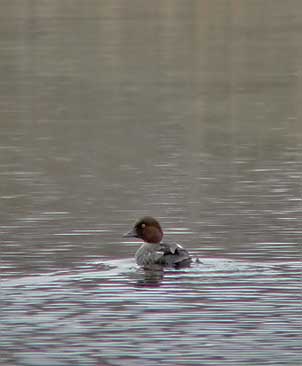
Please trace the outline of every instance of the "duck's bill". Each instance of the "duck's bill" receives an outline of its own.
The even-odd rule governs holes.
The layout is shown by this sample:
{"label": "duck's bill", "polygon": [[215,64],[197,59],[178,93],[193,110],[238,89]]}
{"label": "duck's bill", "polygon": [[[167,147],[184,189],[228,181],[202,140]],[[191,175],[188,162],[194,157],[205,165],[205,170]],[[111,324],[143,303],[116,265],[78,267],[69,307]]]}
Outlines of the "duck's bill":
{"label": "duck's bill", "polygon": [[124,234],[123,237],[128,238],[136,238],[137,236],[136,232],[132,229],[133,230],[131,230],[127,233]]}

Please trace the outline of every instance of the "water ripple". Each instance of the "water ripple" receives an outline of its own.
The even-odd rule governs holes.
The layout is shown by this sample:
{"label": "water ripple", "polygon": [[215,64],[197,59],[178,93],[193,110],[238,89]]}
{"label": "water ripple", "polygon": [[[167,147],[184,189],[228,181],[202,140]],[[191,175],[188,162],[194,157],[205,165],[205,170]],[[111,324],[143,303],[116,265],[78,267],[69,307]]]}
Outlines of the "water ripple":
{"label": "water ripple", "polygon": [[[144,365],[152,365],[161,360],[164,365],[180,364],[189,365],[207,359],[213,359],[213,364],[225,362],[256,364],[268,362],[274,352],[282,360],[286,359],[285,355],[291,353],[292,362],[298,361],[298,351],[300,344],[301,287],[299,277],[301,269],[300,263],[275,263],[265,264],[226,260],[203,259],[202,263],[196,263],[190,268],[183,271],[168,270],[163,273],[147,273],[141,269],[137,269],[132,260],[117,261],[87,262],[82,268],[39,275],[4,279],[1,291],[3,302],[1,317],[2,328],[7,337],[1,343],[8,350],[19,350],[18,354],[26,364],[57,362],[63,364],[67,354],[73,352],[69,360],[93,365],[95,355],[105,357],[110,365],[118,365],[121,359],[128,359],[131,366],[144,359]],[[221,357],[216,359],[214,348],[223,344],[223,350]],[[252,359],[252,349],[258,347],[258,359]],[[77,358],[75,351],[79,345],[84,353]],[[47,350],[47,361],[42,361],[42,353]],[[234,356],[233,349],[240,349],[241,353]],[[48,351],[55,345],[54,353]]]}

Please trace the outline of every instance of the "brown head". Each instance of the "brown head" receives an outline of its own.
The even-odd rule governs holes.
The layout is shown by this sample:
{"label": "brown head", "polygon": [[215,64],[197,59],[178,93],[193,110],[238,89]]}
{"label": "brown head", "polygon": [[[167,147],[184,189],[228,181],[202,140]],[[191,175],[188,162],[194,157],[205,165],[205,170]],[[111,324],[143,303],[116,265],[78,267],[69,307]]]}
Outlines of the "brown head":
{"label": "brown head", "polygon": [[143,240],[148,243],[160,243],[162,239],[163,235],[163,232],[159,223],[156,219],[152,218],[153,217],[146,216],[139,220],[134,226],[132,230],[128,233],[123,236],[126,237],[132,237],[139,238]]}

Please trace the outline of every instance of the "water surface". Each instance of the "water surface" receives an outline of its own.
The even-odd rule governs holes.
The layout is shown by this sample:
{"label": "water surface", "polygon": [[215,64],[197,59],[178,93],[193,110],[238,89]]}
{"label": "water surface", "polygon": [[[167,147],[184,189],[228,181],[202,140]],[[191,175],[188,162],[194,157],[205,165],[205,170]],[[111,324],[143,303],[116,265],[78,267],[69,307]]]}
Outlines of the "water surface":
{"label": "water surface", "polygon": [[[302,142],[301,77],[302,7],[300,1],[164,1],[160,2],[124,1],[11,1],[0,2],[0,156],[1,316],[0,364],[4,366],[133,365],[299,365],[302,359],[301,310],[301,183]],[[137,218],[145,214],[154,215],[161,221],[168,240],[180,241],[199,261],[186,270],[145,271],[137,267],[133,258],[139,243],[121,238]]]}

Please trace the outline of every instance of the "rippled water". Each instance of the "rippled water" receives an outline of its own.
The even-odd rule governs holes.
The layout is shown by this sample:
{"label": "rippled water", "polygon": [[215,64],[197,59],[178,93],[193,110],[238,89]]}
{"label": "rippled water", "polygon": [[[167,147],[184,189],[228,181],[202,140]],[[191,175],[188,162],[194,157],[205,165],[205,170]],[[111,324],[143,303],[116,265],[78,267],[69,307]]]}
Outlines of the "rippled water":
{"label": "rippled water", "polygon": [[[136,1],[10,1],[0,2],[0,187],[1,305],[0,366],[205,365],[300,365],[302,357],[301,224],[302,134],[301,79],[302,1],[163,1],[159,3]],[[179,241],[198,259],[186,270],[145,271],[136,265],[133,258],[139,243],[121,238],[137,218],[147,213],[160,219],[168,240]]]}
{"label": "rippled water", "polygon": [[145,273],[128,260],[89,262],[79,268],[40,275],[11,278],[2,283],[2,331],[5,336],[1,343],[5,348],[6,364],[39,365],[101,365],[110,364],[149,365],[202,364],[299,365],[301,353],[301,266],[297,263],[280,262],[267,264],[217,259],[204,259],[185,271],[168,270],[163,273]]}

